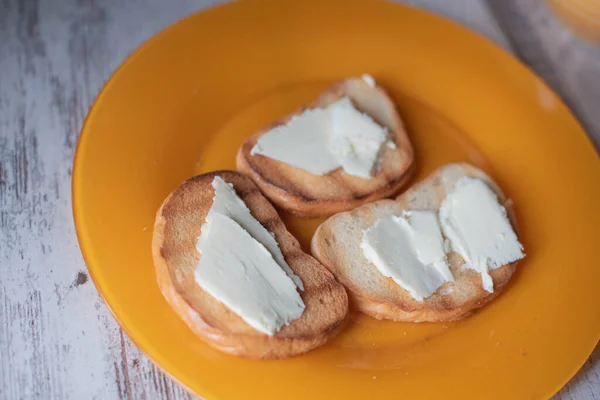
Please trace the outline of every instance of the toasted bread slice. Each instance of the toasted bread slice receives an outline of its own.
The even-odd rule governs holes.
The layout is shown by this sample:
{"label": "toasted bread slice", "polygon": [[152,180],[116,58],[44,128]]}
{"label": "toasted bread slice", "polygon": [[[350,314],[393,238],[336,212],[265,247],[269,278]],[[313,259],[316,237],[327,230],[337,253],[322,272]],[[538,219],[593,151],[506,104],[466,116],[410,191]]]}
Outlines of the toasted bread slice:
{"label": "toasted bread slice", "polygon": [[403,210],[437,210],[448,192],[461,177],[468,176],[483,179],[496,193],[506,209],[514,228],[515,221],[513,211],[499,187],[482,171],[468,164],[451,164],[440,168],[423,181],[415,185],[395,200],[382,200],[362,206],[352,211],[334,215],[319,226],[312,240],[312,254],[327,267],[342,284],[348,289],[351,300],[360,310],[379,319],[416,322],[427,321],[433,322],[457,320],[464,318],[476,309],[483,306],[499,294],[514,272],[516,263],[507,264],[490,271],[494,286],[494,293],[489,293],[483,289],[481,275],[470,269],[462,267],[464,260],[455,251],[449,254],[448,259],[455,281],[446,283],[439,288],[434,294],[420,302],[414,299],[409,293],[390,278],[383,276],[373,264],[369,263],[362,253],[360,245],[363,231],[372,225],[377,219],[391,215],[401,215]]}
{"label": "toasted bread slice", "polygon": [[[194,177],[184,182],[166,198],[158,211],[154,228],[152,248],[159,287],[167,301],[193,332],[215,348],[234,355],[255,359],[284,358],[301,354],[323,344],[343,326],[348,314],[348,299],[345,290],[323,266],[312,257],[302,251],[298,242],[287,230],[276,211],[250,179],[234,171],[218,171]],[[214,189],[211,184],[216,175],[233,185],[238,195],[245,203],[253,215],[266,229],[274,234],[284,257],[292,270],[303,281],[304,289],[300,294],[306,307],[301,316],[271,337],[252,327],[222,303],[202,289],[195,280],[194,273],[200,258],[196,246],[203,222],[213,202]]]}
{"label": "toasted bread slice", "polygon": [[395,194],[410,180],[415,169],[414,151],[394,104],[382,88],[378,86],[372,87],[361,78],[350,78],[335,83],[314,102],[308,108],[325,107],[346,96],[352,100],[356,108],[372,117],[378,124],[388,128],[390,136],[396,144],[396,149],[385,147],[380,154],[379,163],[373,172],[373,178],[366,179],[346,174],[341,167],[322,176],[314,175],[308,172],[262,155],[251,155],[251,151],[260,136],[277,126],[285,124],[295,115],[299,114],[307,108],[303,107],[296,112],[266,127],[246,140],[238,150],[236,161],[237,169],[251,178],[274,204],[296,215],[303,217],[314,217],[325,216],[351,209],[363,204]]}

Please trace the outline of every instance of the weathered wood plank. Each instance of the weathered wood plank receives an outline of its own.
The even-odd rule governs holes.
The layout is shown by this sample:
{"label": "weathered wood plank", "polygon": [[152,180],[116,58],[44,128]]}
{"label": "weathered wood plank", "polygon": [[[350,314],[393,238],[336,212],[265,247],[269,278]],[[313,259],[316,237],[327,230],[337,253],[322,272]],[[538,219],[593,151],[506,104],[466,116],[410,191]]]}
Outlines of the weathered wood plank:
{"label": "weathered wood plank", "polygon": [[59,0],[47,2],[6,0],[0,3],[0,366],[0,398],[12,399],[117,398],[189,398],[185,391],[165,377],[123,334],[101,300],[89,278],[78,248],[71,216],[70,187],[72,156],[81,124],[94,97],[109,75],[131,51],[164,25],[184,16],[198,7],[197,2],[179,2],[177,8],[131,0],[125,7],[120,1],[90,2]]}
{"label": "weathered wood plank", "polygon": [[506,36],[485,0],[395,0],[396,2],[407,4],[430,11],[459,23],[464,26],[484,36],[493,42],[507,50],[512,51],[511,45]]}
{"label": "weathered wood plank", "polygon": [[595,143],[596,148],[600,148],[600,119],[597,112],[600,107],[600,48],[577,37],[564,27],[542,0],[514,0],[498,1],[488,0],[490,6],[497,18],[498,23],[502,26],[518,56],[550,84],[571,108]]}

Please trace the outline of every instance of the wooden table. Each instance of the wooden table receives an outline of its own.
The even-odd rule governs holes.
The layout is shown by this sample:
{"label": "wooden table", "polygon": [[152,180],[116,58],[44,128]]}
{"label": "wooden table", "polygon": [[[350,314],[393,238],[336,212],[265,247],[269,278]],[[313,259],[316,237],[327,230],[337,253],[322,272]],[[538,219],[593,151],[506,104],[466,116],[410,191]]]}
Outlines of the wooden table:
{"label": "wooden table", "polygon": [[[45,399],[190,398],[187,393],[158,370],[131,342],[121,330],[90,281],[78,247],[71,212],[71,169],[74,149],[82,122],[96,94],[110,75],[132,50],[162,28],[188,14],[218,2],[207,0],[87,0],[2,0],[0,7],[0,399]],[[572,108],[595,142],[600,146],[600,49],[580,41],[563,29],[540,0],[411,0],[407,2],[447,16],[481,33],[521,58],[550,83]],[[583,368],[559,394],[559,398],[600,399],[600,351],[598,347]]]}

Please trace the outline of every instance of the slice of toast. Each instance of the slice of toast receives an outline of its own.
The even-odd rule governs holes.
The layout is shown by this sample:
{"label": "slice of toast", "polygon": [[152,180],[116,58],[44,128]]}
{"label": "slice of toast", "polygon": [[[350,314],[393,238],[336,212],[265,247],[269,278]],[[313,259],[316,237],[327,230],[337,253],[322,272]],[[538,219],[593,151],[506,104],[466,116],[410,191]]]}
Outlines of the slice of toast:
{"label": "slice of toast", "polygon": [[413,176],[415,162],[413,149],[393,102],[380,86],[372,87],[361,78],[350,78],[335,83],[307,108],[325,107],[346,96],[350,98],[357,109],[367,114],[380,125],[388,128],[390,137],[395,143],[396,149],[384,146],[379,156],[379,161],[370,180],[346,174],[341,167],[322,176],[316,175],[262,155],[251,155],[251,151],[260,136],[277,126],[285,124],[295,115],[301,114],[305,107],[266,127],[246,140],[238,150],[236,161],[237,169],[251,178],[274,204],[296,215],[303,217],[313,217],[326,216],[353,208],[372,201],[390,196],[398,192]]}
{"label": "slice of toast", "polygon": [[[234,355],[257,359],[284,358],[301,354],[321,345],[341,329],[348,316],[348,299],[345,290],[324,267],[311,256],[302,251],[298,242],[287,230],[276,211],[250,179],[234,171],[217,171],[194,177],[184,182],[166,198],[158,211],[154,228],[152,248],[158,283],[165,298],[174,310],[192,330],[198,336],[215,348]],[[254,217],[270,232],[274,234],[286,261],[295,274],[302,280],[305,289],[299,293],[306,307],[301,316],[272,336],[260,332],[252,327],[222,303],[202,289],[195,280],[194,273],[200,258],[196,245],[205,218],[212,205],[214,192],[211,182],[217,175],[233,185],[238,195],[245,203]]]}
{"label": "slice of toast", "polygon": [[415,185],[395,200],[382,200],[362,206],[352,211],[334,215],[320,225],[312,239],[312,254],[332,272],[339,282],[347,288],[352,303],[362,311],[378,319],[419,322],[426,321],[434,322],[458,320],[467,316],[474,310],[486,304],[499,294],[514,272],[516,263],[507,264],[490,271],[494,286],[493,294],[483,290],[481,275],[468,268],[463,268],[464,260],[455,251],[449,254],[448,259],[455,281],[445,283],[432,295],[421,302],[414,299],[409,293],[390,278],[384,276],[363,255],[360,244],[364,230],[371,226],[377,219],[391,215],[401,215],[403,210],[438,210],[444,198],[458,180],[465,175],[481,179],[489,185],[504,205],[514,228],[515,222],[514,213],[503,193],[490,177],[480,170],[468,164],[449,164],[438,169],[423,181]]}

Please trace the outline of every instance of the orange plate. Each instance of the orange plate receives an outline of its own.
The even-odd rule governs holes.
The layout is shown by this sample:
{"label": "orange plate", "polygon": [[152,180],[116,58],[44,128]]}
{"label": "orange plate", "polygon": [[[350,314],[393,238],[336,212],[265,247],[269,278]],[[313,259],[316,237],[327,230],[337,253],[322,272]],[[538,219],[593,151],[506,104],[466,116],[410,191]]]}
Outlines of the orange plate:
{"label": "orange plate", "polygon": [[[409,7],[366,0],[301,1],[249,0],[219,6],[183,20],[153,38],[125,62],[101,92],[83,128],[75,161],[73,184],[74,212],[81,247],[94,281],[126,332],[157,364],[191,390],[207,398],[315,399],[320,398],[539,398],[551,396],[578,370],[598,341],[600,329],[598,242],[600,235],[600,162],[594,149],[571,113],[546,85],[512,57],[480,37],[448,21]],[[515,202],[527,256],[506,292],[488,307],[463,322],[450,324],[420,324],[381,322],[355,313],[347,329],[329,344],[306,355],[284,361],[248,361],[219,353],[194,336],[163,299],[156,284],[151,254],[151,238],[155,212],[168,193],[196,172],[234,167],[234,154],[241,141],[260,127],[309,101],[336,79],[370,72],[395,99],[417,149],[420,179],[442,163],[467,159],[491,172]],[[291,229],[306,246],[318,221],[302,221],[286,217]]]}

